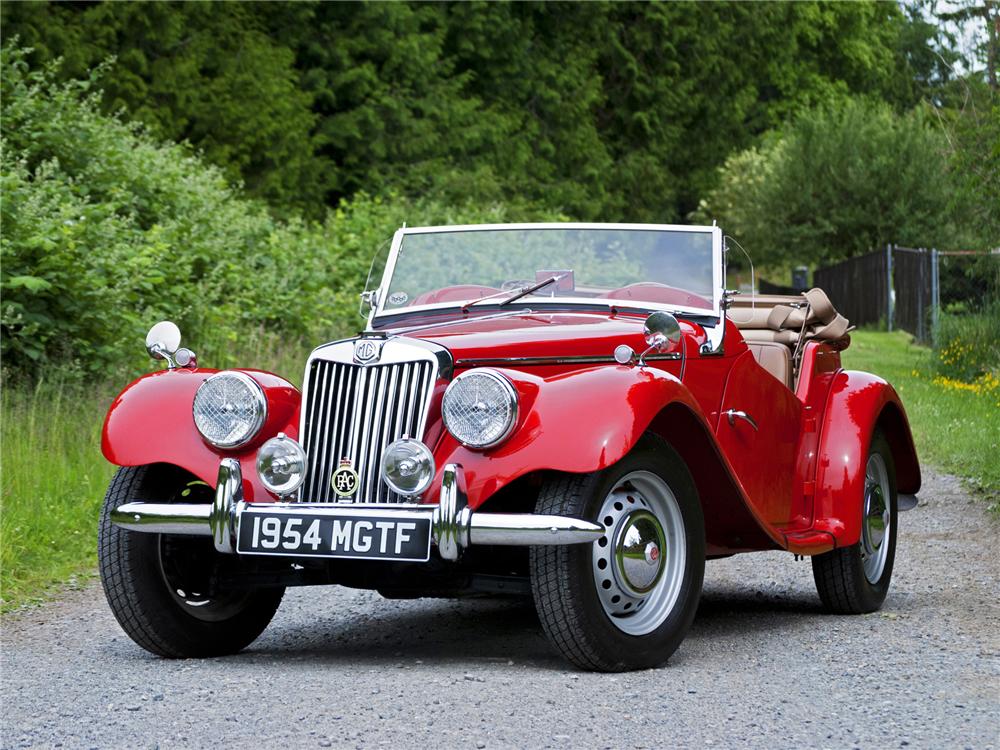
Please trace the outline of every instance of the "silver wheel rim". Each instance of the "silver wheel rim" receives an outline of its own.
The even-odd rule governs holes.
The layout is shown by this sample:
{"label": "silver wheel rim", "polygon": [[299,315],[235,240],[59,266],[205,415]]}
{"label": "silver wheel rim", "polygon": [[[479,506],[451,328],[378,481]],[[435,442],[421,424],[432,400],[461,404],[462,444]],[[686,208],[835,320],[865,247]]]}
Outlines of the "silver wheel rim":
{"label": "silver wheel rim", "polygon": [[683,518],[677,499],[662,478],[652,472],[636,471],[622,477],[603,502],[597,521],[605,526],[606,534],[592,546],[592,565],[595,586],[603,608],[612,623],[623,632],[636,637],[650,633],[663,624],[678,600],[686,569],[686,543]]}
{"label": "silver wheel rim", "polygon": [[868,457],[866,468],[863,523],[862,524],[861,555],[866,579],[872,584],[877,583],[883,574],[888,553],[891,528],[890,490],[886,465],[881,455],[874,453]]}

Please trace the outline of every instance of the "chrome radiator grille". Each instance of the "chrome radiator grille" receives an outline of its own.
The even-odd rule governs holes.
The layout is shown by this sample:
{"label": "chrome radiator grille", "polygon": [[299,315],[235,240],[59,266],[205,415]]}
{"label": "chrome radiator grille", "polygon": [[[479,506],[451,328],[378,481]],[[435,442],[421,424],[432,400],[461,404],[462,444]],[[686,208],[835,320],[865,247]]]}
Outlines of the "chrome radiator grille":
{"label": "chrome radiator grille", "polygon": [[427,360],[365,366],[315,359],[307,372],[307,400],[303,405],[302,440],[309,461],[306,479],[300,491],[300,499],[311,502],[351,502],[351,498],[337,497],[331,486],[331,475],[346,457],[359,475],[359,486],[352,502],[392,503],[404,501],[402,497],[390,490],[381,479],[379,473],[382,454],[389,443],[405,435],[420,439],[436,376],[435,364]]}

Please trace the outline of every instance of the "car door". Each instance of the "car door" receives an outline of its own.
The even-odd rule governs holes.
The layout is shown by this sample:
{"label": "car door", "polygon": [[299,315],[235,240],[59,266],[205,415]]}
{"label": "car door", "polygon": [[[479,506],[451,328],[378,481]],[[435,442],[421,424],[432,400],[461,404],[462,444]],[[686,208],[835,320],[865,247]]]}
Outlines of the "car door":
{"label": "car door", "polygon": [[778,527],[787,525],[791,519],[796,465],[802,410],[801,403],[787,386],[757,364],[753,354],[747,351],[737,356],[725,384],[716,429],[718,443],[728,458],[747,494],[763,519]]}

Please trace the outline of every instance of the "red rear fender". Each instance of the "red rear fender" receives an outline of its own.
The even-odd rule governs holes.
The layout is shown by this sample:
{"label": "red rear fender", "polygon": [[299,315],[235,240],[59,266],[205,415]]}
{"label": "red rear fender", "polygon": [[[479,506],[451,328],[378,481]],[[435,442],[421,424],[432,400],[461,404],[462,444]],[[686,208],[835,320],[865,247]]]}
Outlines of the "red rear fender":
{"label": "red rear fender", "polygon": [[892,449],[899,492],[911,494],[918,491],[921,483],[919,466],[905,411],[893,387],[877,376],[857,371],[840,371],[835,378],[828,397],[819,445],[815,497],[814,529],[832,534],[838,547],[854,545],[859,540],[860,534],[866,464],[872,436],[876,428],[882,430]]}
{"label": "red rear fender", "polygon": [[248,500],[265,500],[274,498],[258,485],[254,465],[256,450],[262,442],[280,431],[297,438],[300,394],[290,383],[275,375],[260,371],[244,370],[263,387],[268,403],[268,414],[264,425],[255,440],[235,451],[223,451],[206,443],[196,429],[192,415],[193,398],[197,389],[216,370],[206,369],[189,370],[180,368],[152,373],[139,378],[124,389],[111,405],[104,423],[102,438],[102,451],[107,460],[119,466],[134,466],[157,463],[168,463],[181,467],[212,486],[216,484],[220,458],[237,457],[243,468],[244,492]]}

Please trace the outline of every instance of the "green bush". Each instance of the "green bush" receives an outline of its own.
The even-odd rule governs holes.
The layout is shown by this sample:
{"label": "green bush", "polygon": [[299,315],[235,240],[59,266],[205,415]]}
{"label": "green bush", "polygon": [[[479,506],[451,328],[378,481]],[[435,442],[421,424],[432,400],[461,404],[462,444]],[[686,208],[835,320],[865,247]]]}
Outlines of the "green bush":
{"label": "green bush", "polygon": [[986,375],[1000,376],[1000,301],[994,301],[980,312],[951,314],[941,313],[935,348],[935,368],[938,374],[961,382],[970,383]]}
{"label": "green bush", "polygon": [[323,223],[275,219],[264,204],[246,199],[218,170],[181,145],[158,142],[140,127],[100,113],[95,79],[56,83],[54,69],[30,71],[23,50],[3,49],[2,114],[2,265],[0,269],[2,352],[5,374],[32,380],[54,367],[84,375],[119,377],[149,368],[141,343],[148,326],[162,318],[176,321],[205,364],[232,364],[233,351],[246,348],[244,339],[324,341],[354,331],[361,325],[356,303],[375,252],[400,224],[455,223],[553,217],[528,206],[448,206],[432,201],[383,200],[361,194],[328,213]]}
{"label": "green bush", "polygon": [[842,105],[805,112],[780,131],[772,132],[759,146],[730,156],[719,172],[720,184],[703,199],[694,217],[705,222],[715,219],[744,245],[757,263],[828,263],[869,251],[890,242],[913,246],[951,246],[957,238],[954,180],[947,163],[945,135],[934,128],[920,109],[898,116],[887,105],[847,99]]}

